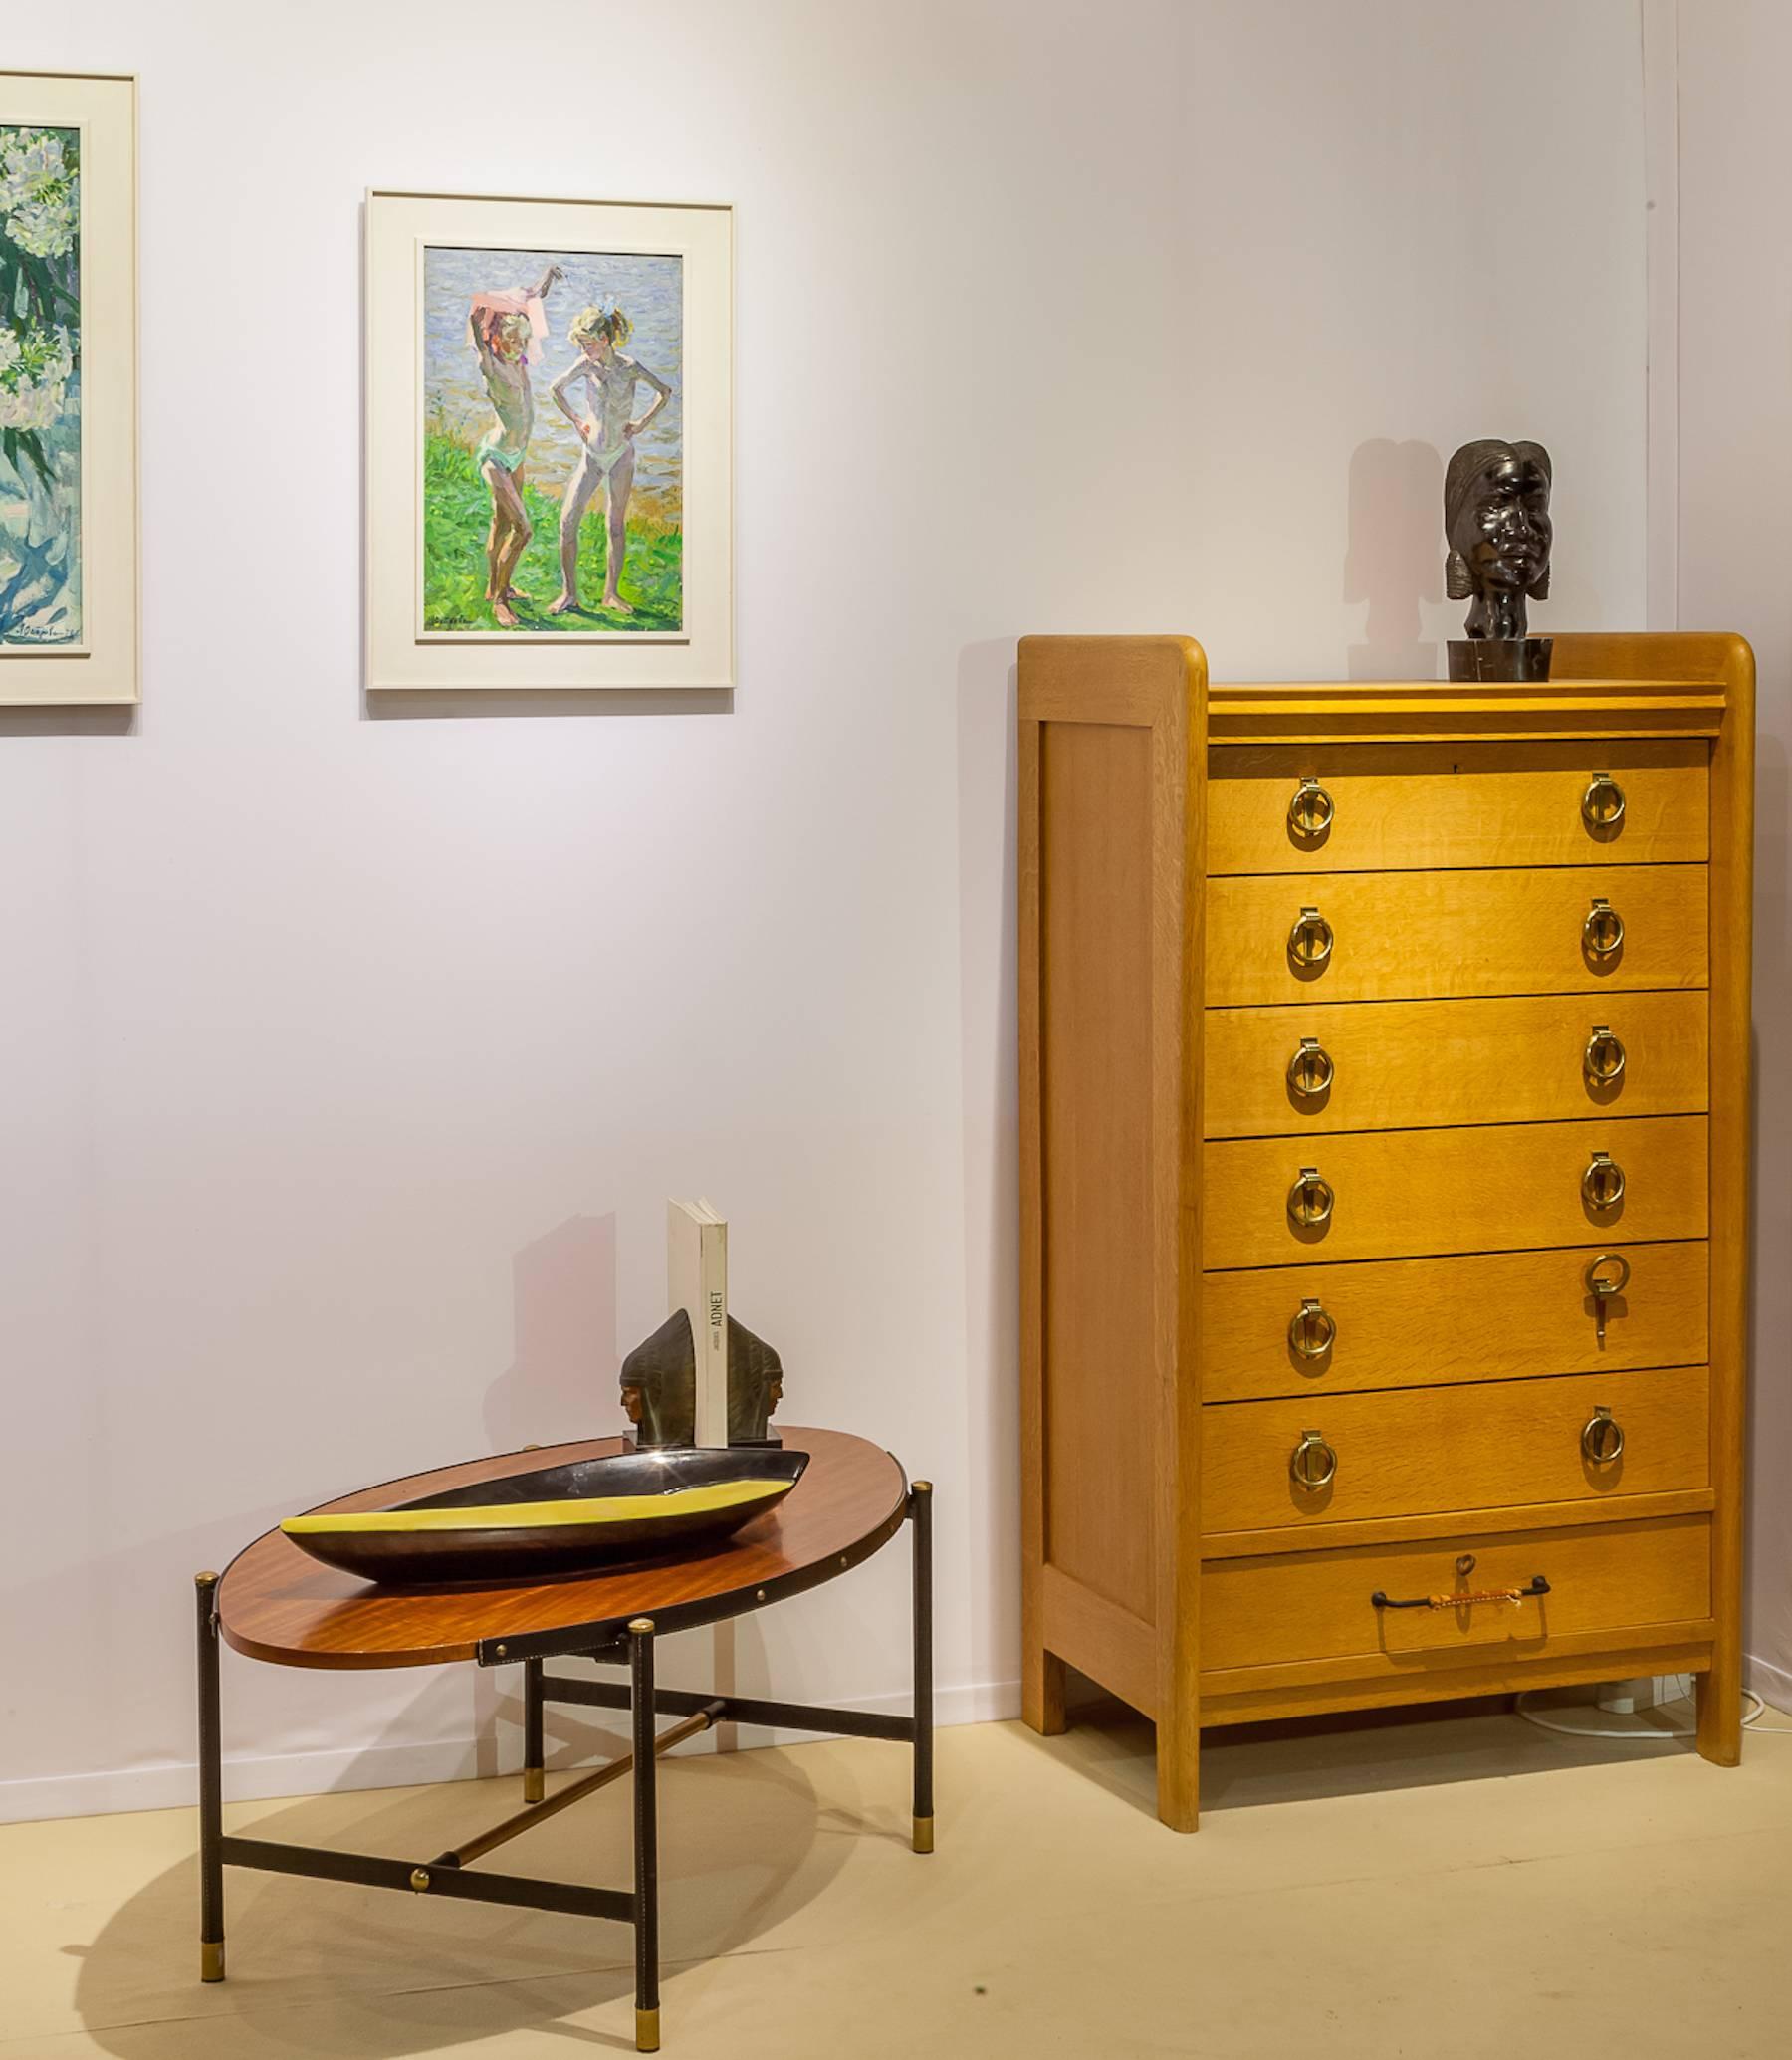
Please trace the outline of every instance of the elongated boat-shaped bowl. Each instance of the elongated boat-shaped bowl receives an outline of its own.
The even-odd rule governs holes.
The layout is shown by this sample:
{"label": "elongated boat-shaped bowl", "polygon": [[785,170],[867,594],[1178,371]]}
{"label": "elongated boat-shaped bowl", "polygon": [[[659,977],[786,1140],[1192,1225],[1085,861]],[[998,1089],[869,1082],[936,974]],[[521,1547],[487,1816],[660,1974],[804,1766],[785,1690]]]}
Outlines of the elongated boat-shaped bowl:
{"label": "elongated boat-shaped bowl", "polygon": [[396,1585],[530,1581],[713,1544],[783,1501],[807,1466],[808,1454],[782,1449],[729,1448],[626,1453],[506,1476],[383,1509],[318,1513],[288,1519],[281,1528],[300,1548],[333,1568],[366,1580]]}

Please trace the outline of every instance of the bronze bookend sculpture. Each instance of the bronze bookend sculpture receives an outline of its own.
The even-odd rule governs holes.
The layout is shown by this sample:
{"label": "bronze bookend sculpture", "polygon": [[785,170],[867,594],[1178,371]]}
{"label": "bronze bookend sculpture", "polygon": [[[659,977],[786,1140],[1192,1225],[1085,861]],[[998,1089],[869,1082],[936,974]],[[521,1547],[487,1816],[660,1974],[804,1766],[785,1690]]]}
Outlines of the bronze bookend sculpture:
{"label": "bronze bookend sculpture", "polygon": [[1528,598],[1548,598],[1553,530],[1549,510],[1552,468],[1548,451],[1536,442],[1483,439],[1464,444],[1451,458],[1445,481],[1446,592],[1453,599],[1471,598],[1462,638],[1449,642],[1451,680],[1547,681],[1553,639],[1528,636]]}
{"label": "bronze bookend sculpture", "polygon": [[[694,1439],[696,1363],[688,1313],[680,1308],[624,1358],[619,1378],[622,1407],[634,1427],[639,1450],[690,1445]],[[777,1351],[731,1315],[728,1320],[729,1445],[777,1445],[782,1442],[771,1432],[769,1420],[783,1396],[782,1362]]]}

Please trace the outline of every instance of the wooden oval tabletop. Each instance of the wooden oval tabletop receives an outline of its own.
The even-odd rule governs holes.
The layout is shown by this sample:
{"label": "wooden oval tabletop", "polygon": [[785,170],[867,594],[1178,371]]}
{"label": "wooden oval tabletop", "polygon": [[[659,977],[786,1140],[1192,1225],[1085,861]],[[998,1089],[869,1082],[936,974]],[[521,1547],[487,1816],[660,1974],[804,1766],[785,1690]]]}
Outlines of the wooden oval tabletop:
{"label": "wooden oval tabletop", "polygon": [[[473,1659],[483,1641],[526,1638],[538,1650],[541,1635],[590,1631],[592,1644],[643,1615],[667,1631],[722,1619],[800,1592],[865,1559],[901,1527],[908,1486],[898,1461],[865,1439],[825,1430],[781,1429],[784,1447],[811,1455],[800,1481],[777,1508],[736,1532],[716,1550],[534,1584],[445,1588],[397,1588],[364,1583],[321,1565],[277,1528],[264,1534],[233,1560],[218,1585],[219,1628],[233,1650],[272,1663],[330,1669],[361,1669],[449,1663]],[[612,1436],[470,1461],[375,1486],[319,1506],[333,1512],[380,1507],[516,1472],[619,1453],[624,1440]]]}

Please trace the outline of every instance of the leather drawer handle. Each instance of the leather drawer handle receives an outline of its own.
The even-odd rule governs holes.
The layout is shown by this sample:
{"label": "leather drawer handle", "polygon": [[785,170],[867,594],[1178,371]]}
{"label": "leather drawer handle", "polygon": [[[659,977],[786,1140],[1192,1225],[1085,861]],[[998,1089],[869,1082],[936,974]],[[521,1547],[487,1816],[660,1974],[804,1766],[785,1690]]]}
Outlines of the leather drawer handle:
{"label": "leather drawer handle", "polygon": [[1434,1595],[1405,1599],[1390,1598],[1384,1591],[1376,1590],[1369,1599],[1376,1609],[1429,1609],[1435,1611],[1451,1610],[1476,1603],[1521,1602],[1527,1598],[1544,1596],[1552,1592],[1547,1579],[1541,1574],[1534,1576],[1527,1587],[1458,1592],[1447,1595]]}

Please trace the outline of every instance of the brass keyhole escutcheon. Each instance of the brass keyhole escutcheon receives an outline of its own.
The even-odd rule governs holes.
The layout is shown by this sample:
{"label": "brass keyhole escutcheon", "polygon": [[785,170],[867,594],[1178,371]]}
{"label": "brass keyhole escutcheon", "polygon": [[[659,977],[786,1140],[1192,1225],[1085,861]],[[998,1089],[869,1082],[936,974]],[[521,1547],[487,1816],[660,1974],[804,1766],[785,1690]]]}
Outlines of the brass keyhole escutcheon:
{"label": "brass keyhole escutcheon", "polygon": [[1596,830],[1615,829],[1622,821],[1627,807],[1627,800],[1622,788],[1609,773],[1599,772],[1594,774],[1582,800],[1581,812],[1589,828]]}
{"label": "brass keyhole escutcheon", "polygon": [[1459,1577],[1465,1578],[1472,1573],[1476,1565],[1476,1555],[1471,1552],[1467,1552],[1458,1556],[1456,1562],[1456,1571]]}
{"label": "brass keyhole escutcheon", "polygon": [[1334,932],[1315,906],[1304,906],[1290,931],[1287,946],[1288,956],[1297,969],[1308,970],[1323,966],[1330,958],[1334,943]]}
{"label": "brass keyhole escutcheon", "polygon": [[1593,897],[1589,914],[1583,922],[1583,948],[1588,956],[1597,959],[1611,958],[1621,950],[1625,935],[1625,927],[1621,917],[1604,897]]}
{"label": "brass keyhole escutcheon", "polygon": [[1296,1485],[1310,1490],[1328,1487],[1337,1473],[1338,1455],[1317,1430],[1305,1430],[1290,1459],[1290,1474]]}
{"label": "brass keyhole escutcheon", "polygon": [[1305,1097],[1316,1096],[1328,1090],[1335,1076],[1334,1062],[1315,1037],[1302,1037],[1288,1065],[1287,1078],[1295,1093]]}
{"label": "brass keyhole escutcheon", "polygon": [[1335,808],[1333,798],[1315,777],[1307,776],[1302,779],[1288,805],[1287,820],[1291,834],[1298,840],[1316,839],[1328,830],[1334,818]]}
{"label": "brass keyhole escutcheon", "polygon": [[1615,1421],[1611,1408],[1595,1404],[1593,1414],[1582,1431],[1581,1442],[1583,1452],[1590,1463],[1602,1466],[1612,1464],[1621,1457],[1625,1446],[1624,1429]]}
{"label": "brass keyhole escutcheon", "polygon": [[1605,1151],[1595,1151],[1581,1181],[1582,1192],[1589,1205],[1596,1210],[1608,1210],[1617,1206],[1625,1194],[1625,1177],[1621,1168]]}
{"label": "brass keyhole escutcheon", "polygon": [[1317,1299],[1307,1298],[1302,1300],[1299,1308],[1290,1321],[1288,1333],[1291,1347],[1301,1358],[1316,1359],[1323,1357],[1330,1349],[1336,1338],[1337,1330],[1336,1322]]}
{"label": "brass keyhole escutcheon", "polygon": [[1595,1025],[1592,1030],[1583,1054],[1583,1065],[1588,1080],[1595,1085],[1609,1085],[1615,1083],[1624,1073],[1627,1061],[1626,1047],[1607,1025]]}
{"label": "brass keyhole escutcheon", "polygon": [[1335,1200],[1334,1190],[1319,1175],[1316,1168],[1304,1168],[1288,1193],[1288,1213],[1296,1224],[1305,1227],[1315,1227],[1326,1222],[1331,1216]]}

